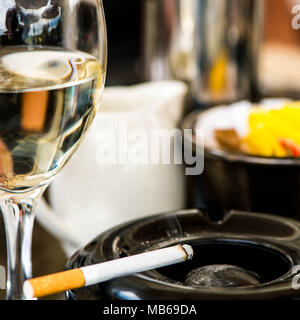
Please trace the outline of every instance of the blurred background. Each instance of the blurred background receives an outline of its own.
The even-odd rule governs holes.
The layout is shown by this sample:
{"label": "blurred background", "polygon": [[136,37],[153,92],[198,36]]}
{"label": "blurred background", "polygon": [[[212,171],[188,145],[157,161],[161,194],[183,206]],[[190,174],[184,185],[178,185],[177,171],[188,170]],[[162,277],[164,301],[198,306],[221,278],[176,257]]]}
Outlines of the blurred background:
{"label": "blurred background", "polygon": [[[264,3],[264,8],[260,13],[263,18],[257,16],[256,8],[249,3],[249,7],[243,7],[239,13],[248,17],[238,24],[245,33],[245,40],[237,44],[237,59],[238,63],[233,65],[230,59],[226,60],[224,56],[218,57],[210,72],[210,81],[206,88],[202,83],[193,79],[204,79],[208,72],[203,62],[195,67],[192,62],[200,62],[192,55],[196,52],[189,50],[189,43],[182,44],[187,50],[180,51],[181,39],[173,36],[180,35],[178,28],[186,33],[183,38],[188,40],[189,24],[192,14],[201,14],[192,10],[186,3],[192,5],[192,1],[183,0],[181,4],[181,12],[176,6],[180,1],[166,0],[103,0],[106,16],[109,49],[106,87],[131,85],[154,80],[180,80],[188,85],[190,95],[189,104],[185,112],[218,104],[222,102],[233,101],[243,98],[256,100],[262,97],[281,97],[300,98],[300,30],[294,30],[291,26],[294,15],[291,8],[299,2],[291,0],[258,0],[260,4]],[[55,272],[63,269],[67,258],[59,240],[38,222],[34,227],[33,248],[33,268],[34,276]],[[244,87],[237,90],[235,86],[230,84],[230,90],[221,80],[227,65],[231,73],[248,76],[244,79],[238,77],[237,84],[245,83]],[[5,247],[3,223],[2,222],[0,236],[1,254],[0,264],[6,265],[6,251]],[[201,20],[197,21],[203,42],[207,41],[207,53],[210,47],[209,41],[211,34],[204,31]],[[185,207],[191,207],[198,206],[199,199],[195,196],[188,197]],[[229,38],[234,39],[236,29],[231,28]],[[220,28],[220,35],[228,30],[224,26]],[[251,42],[263,42],[258,48]],[[212,16],[219,11],[211,7]],[[58,295],[51,298],[61,299],[64,295]],[[233,9],[233,16],[229,19],[236,19],[236,13]],[[179,50],[179,55],[173,56],[169,55]],[[0,293],[0,299],[4,298],[3,289]],[[234,96],[237,91],[241,96]],[[227,93],[222,97],[222,91]],[[244,70],[243,64],[247,66]]]}
{"label": "blurred background", "polygon": [[107,85],[128,85],[138,83],[142,80],[141,71],[142,37],[142,15],[143,1],[139,0],[130,0],[125,3],[120,0],[104,0],[103,3],[105,8],[108,37],[108,51],[109,53],[108,62]]}
{"label": "blurred background", "polygon": [[[145,48],[150,40],[146,36],[146,29],[164,26],[162,16],[154,15],[151,11],[156,4],[157,0],[131,0],[124,3],[122,0],[103,0],[106,12],[106,16],[109,42],[109,63],[107,81],[107,85],[125,85],[138,83],[146,80],[150,80],[151,76],[146,74],[147,62],[144,60],[146,55]],[[292,66],[296,59],[295,55],[299,54],[300,36],[300,32],[291,27],[292,19],[296,16],[292,12],[292,7],[300,3],[298,0],[282,0],[276,1],[268,0],[264,0],[264,19],[264,25],[259,29],[263,44],[260,52],[265,68],[272,67],[282,71],[287,67],[286,74],[294,75]],[[151,78],[165,78],[168,76],[159,74]],[[169,1],[160,1],[168,7],[168,3],[172,5],[173,0]],[[274,46],[271,54],[263,49]],[[292,63],[288,61],[287,57],[294,58]],[[270,62],[266,61],[265,51]],[[157,23],[160,21],[160,25],[150,25]],[[262,69],[261,74],[266,69]],[[150,28],[147,23],[149,20]]]}

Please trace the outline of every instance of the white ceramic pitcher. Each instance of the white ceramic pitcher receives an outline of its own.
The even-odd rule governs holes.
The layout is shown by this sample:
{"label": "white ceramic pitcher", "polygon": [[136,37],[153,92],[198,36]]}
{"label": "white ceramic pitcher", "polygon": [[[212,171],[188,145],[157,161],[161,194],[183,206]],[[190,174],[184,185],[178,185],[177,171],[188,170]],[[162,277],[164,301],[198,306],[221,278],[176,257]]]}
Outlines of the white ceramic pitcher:
{"label": "white ceramic pitcher", "polygon": [[152,82],[129,87],[116,87],[106,88],[104,94],[100,111],[96,116],[93,124],[80,148],[72,160],[67,165],[50,186],[49,193],[51,208],[43,200],[39,203],[37,217],[39,222],[60,240],[68,256],[106,229],[135,218],[176,209],[182,209],[185,205],[185,182],[183,166],[174,163],[166,164],[148,164],[119,162],[103,163],[101,156],[104,144],[108,147],[112,141],[103,139],[105,133],[112,133],[119,139],[114,146],[123,150],[126,146],[124,142],[124,128],[129,133],[136,130],[149,136],[152,129],[176,129],[183,114],[187,86],[183,83],[176,81],[165,81],[161,82]]}

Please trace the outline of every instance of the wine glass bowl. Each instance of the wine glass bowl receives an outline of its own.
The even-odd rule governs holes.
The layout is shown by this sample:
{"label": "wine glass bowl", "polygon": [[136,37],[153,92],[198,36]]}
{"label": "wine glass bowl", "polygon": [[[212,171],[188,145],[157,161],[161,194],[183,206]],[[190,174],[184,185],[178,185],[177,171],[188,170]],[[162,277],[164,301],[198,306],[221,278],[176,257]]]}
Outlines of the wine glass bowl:
{"label": "wine glass bowl", "polygon": [[4,217],[8,246],[8,299],[22,299],[22,282],[31,275],[31,260],[30,255],[31,237],[35,203],[47,186],[76,150],[99,108],[105,80],[107,47],[106,42],[106,30],[102,2],[98,0],[4,0],[0,5],[0,142],[0,207]]}

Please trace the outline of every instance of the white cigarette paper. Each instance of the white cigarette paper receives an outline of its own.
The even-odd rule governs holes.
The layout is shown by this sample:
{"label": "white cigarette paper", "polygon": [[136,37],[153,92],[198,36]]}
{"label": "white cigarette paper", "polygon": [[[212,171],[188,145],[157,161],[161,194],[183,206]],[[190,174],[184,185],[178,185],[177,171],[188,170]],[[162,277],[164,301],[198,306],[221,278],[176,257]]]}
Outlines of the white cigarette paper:
{"label": "white cigarette paper", "polygon": [[80,269],[83,271],[85,279],[85,286],[88,286],[97,283],[106,281],[115,278],[150,270],[182,262],[192,258],[193,251],[190,245],[179,245],[173,247],[165,248],[144,253],[122,258],[94,265],[83,267]]}

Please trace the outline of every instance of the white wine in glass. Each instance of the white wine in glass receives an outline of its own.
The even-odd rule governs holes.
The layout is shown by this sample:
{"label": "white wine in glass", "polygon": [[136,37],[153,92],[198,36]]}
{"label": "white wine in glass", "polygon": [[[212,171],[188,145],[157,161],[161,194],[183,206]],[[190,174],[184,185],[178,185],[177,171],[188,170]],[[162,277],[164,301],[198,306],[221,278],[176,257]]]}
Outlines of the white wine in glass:
{"label": "white wine in glass", "polygon": [[8,265],[7,299],[23,299],[22,288],[24,280],[31,277],[31,239],[35,204],[55,175],[64,165],[77,148],[99,108],[105,80],[107,51],[105,19],[101,0],[2,0],[0,7],[0,183],[0,206],[4,219],[7,237]]}

